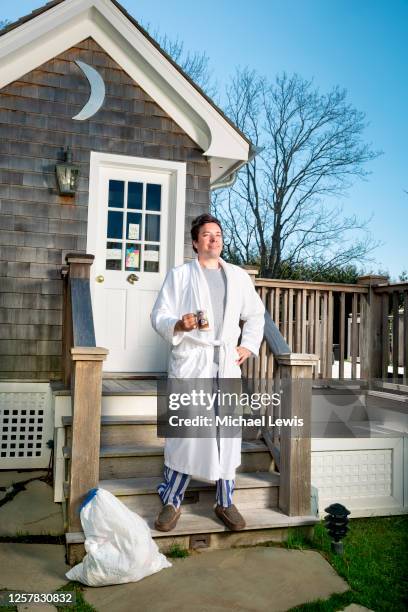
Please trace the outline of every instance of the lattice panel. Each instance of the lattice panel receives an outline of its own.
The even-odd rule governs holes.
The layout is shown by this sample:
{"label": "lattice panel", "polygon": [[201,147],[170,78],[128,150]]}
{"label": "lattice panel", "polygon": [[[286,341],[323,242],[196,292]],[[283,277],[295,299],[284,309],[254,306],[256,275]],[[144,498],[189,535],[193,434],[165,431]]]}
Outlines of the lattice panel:
{"label": "lattice panel", "polygon": [[325,499],[336,499],[359,498],[386,496],[392,496],[392,449],[375,449],[354,451],[350,450],[328,452],[328,451],[312,453],[312,483],[319,488],[319,497]]}
{"label": "lattice panel", "polygon": [[47,392],[26,392],[22,393],[10,392],[0,392],[0,459],[21,458],[37,458],[42,456],[44,444],[48,441],[44,440],[45,430],[45,422],[47,403]]}

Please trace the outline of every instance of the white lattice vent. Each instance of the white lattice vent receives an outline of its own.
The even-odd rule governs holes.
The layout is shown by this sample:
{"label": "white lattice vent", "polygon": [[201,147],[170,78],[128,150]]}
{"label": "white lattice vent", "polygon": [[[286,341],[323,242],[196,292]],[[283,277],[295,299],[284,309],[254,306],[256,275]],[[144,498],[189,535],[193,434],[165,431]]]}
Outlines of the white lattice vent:
{"label": "white lattice vent", "polygon": [[338,497],[343,499],[365,497],[392,494],[392,453],[391,449],[363,451],[363,450],[316,453],[312,455],[312,466],[314,481],[319,489],[319,493],[323,498]]}
{"label": "white lattice vent", "polygon": [[392,437],[335,439],[312,439],[312,456],[311,467],[312,483],[318,490],[320,516],[324,516],[324,509],[331,503],[340,502],[347,506],[354,517],[404,513],[408,496],[408,479],[404,473],[404,465],[406,461],[406,454],[403,436]]}
{"label": "white lattice vent", "polygon": [[52,438],[53,429],[51,415],[49,390],[31,391],[0,391],[0,465],[6,468],[13,467],[47,467],[50,451],[47,445],[48,440]]}

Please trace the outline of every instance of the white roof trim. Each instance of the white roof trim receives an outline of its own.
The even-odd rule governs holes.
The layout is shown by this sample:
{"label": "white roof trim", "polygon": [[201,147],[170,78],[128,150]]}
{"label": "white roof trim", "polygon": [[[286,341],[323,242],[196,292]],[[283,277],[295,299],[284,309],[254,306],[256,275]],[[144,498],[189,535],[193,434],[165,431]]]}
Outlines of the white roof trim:
{"label": "white roof trim", "polygon": [[[247,161],[249,152],[249,144],[193,86],[127,18],[110,0],[65,0],[0,37],[0,89],[79,42],[90,36],[143,88],[204,151],[216,163],[212,163],[212,183],[238,161]],[[222,159],[222,164],[217,162],[217,158]]]}

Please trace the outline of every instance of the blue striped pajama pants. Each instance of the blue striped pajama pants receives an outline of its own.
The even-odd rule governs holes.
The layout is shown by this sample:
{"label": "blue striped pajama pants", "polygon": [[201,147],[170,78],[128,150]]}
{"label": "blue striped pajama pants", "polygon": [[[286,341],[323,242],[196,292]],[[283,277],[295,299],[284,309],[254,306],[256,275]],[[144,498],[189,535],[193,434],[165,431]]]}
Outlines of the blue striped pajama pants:
{"label": "blue striped pajama pants", "polygon": [[[158,493],[162,501],[163,505],[172,504],[175,508],[179,508],[183,499],[187,487],[191,479],[190,475],[182,473],[165,466],[164,469],[164,480],[157,488]],[[216,483],[216,503],[221,506],[228,507],[232,505],[232,497],[235,484],[234,480],[219,479]]]}

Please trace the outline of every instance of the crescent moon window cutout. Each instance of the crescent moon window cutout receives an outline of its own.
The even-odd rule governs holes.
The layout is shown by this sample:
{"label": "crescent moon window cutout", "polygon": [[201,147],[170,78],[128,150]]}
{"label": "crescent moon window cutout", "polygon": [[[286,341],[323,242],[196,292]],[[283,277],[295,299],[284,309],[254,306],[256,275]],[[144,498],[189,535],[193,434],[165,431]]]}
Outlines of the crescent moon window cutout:
{"label": "crescent moon window cutout", "polygon": [[105,94],[105,85],[103,80],[99,73],[92,67],[81,61],[78,60],[75,62],[85,75],[88,80],[90,87],[90,96],[88,101],[79,113],[71,118],[75,120],[86,120],[93,116],[100,108],[104,102]]}

